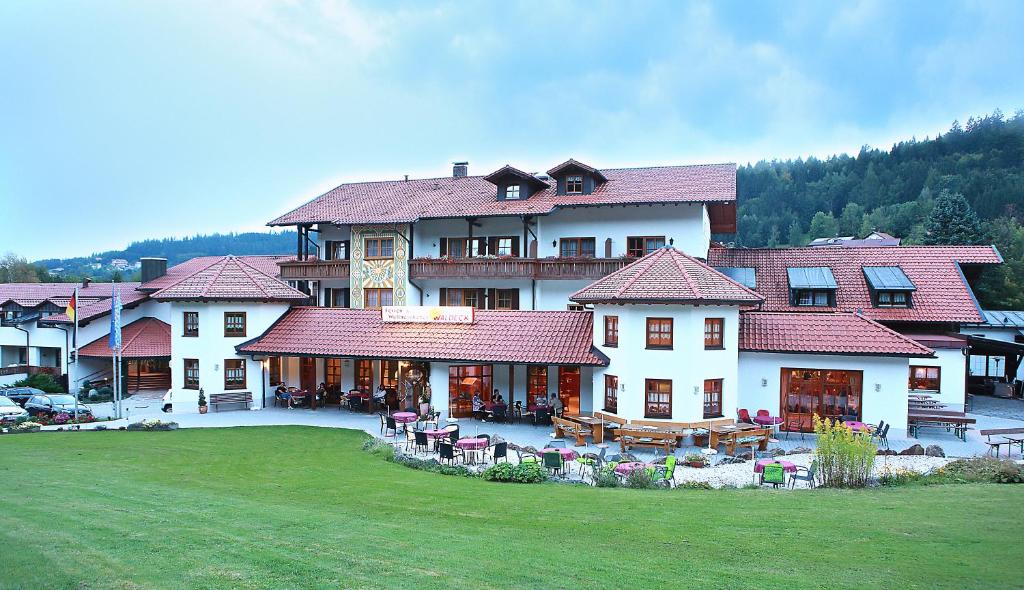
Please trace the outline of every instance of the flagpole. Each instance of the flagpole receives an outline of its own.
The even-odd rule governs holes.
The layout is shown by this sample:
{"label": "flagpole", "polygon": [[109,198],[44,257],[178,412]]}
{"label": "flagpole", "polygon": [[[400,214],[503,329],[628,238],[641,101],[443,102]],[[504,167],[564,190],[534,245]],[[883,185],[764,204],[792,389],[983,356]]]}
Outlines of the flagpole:
{"label": "flagpole", "polygon": [[74,362],[73,369],[69,383],[69,392],[74,389],[75,409],[75,419],[77,420],[79,416],[79,391],[75,390],[75,382],[78,372],[78,323],[77,313],[78,301],[78,286],[76,285],[73,296],[74,306],[74,315],[73,319],[74,327],[73,343],[74,351]]}

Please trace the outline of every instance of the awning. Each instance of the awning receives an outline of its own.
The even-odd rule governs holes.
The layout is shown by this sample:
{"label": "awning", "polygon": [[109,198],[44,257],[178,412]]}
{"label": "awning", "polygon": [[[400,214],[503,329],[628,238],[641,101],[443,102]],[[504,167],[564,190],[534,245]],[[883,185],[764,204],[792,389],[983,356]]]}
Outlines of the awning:
{"label": "awning", "polygon": [[837,283],[831,270],[829,267],[791,267],[787,269],[789,285],[791,289],[837,289]]}
{"label": "awning", "polygon": [[874,290],[895,291],[913,291],[917,289],[899,266],[890,266],[880,267],[864,267],[863,272],[870,288]]}

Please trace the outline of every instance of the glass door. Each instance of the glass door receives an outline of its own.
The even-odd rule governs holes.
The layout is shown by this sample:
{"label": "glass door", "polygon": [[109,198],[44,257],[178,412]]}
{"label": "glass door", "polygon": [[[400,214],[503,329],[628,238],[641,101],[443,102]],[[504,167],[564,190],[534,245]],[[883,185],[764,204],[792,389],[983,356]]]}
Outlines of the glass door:
{"label": "glass door", "polygon": [[781,405],[785,429],[794,419],[799,425],[799,430],[805,432],[813,431],[813,415],[838,420],[860,420],[862,413],[862,371],[857,371],[782,368],[781,373]]}
{"label": "glass door", "polygon": [[464,366],[449,366],[449,415],[457,418],[472,417],[472,401],[474,396],[479,395],[483,402],[489,402],[492,390],[492,365],[468,365]]}

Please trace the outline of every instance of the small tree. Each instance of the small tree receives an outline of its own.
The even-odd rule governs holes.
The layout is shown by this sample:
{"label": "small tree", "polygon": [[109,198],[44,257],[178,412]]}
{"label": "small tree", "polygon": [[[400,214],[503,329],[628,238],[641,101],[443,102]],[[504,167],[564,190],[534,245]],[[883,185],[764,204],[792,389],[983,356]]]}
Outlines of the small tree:
{"label": "small tree", "polygon": [[819,436],[814,454],[818,464],[818,476],[823,487],[853,488],[866,486],[871,475],[877,450],[870,437],[865,434],[857,434],[839,420],[822,419],[816,413],[813,418],[815,433]]}
{"label": "small tree", "polygon": [[943,190],[935,200],[935,204],[925,223],[926,235],[924,239],[924,244],[940,245],[963,244],[978,244],[983,240],[983,234],[981,224],[978,217],[962,194]]}
{"label": "small tree", "polygon": [[204,391],[202,388],[199,390],[198,405],[200,408],[205,407],[207,406],[207,402]]}

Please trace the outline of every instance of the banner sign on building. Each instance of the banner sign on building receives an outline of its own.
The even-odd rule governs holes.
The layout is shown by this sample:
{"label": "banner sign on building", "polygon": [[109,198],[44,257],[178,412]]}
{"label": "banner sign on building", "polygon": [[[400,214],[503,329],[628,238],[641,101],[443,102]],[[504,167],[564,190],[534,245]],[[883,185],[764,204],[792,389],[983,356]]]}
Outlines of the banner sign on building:
{"label": "banner sign on building", "polygon": [[474,323],[474,308],[467,306],[383,306],[381,309],[382,321],[386,323],[433,323],[470,324]]}

